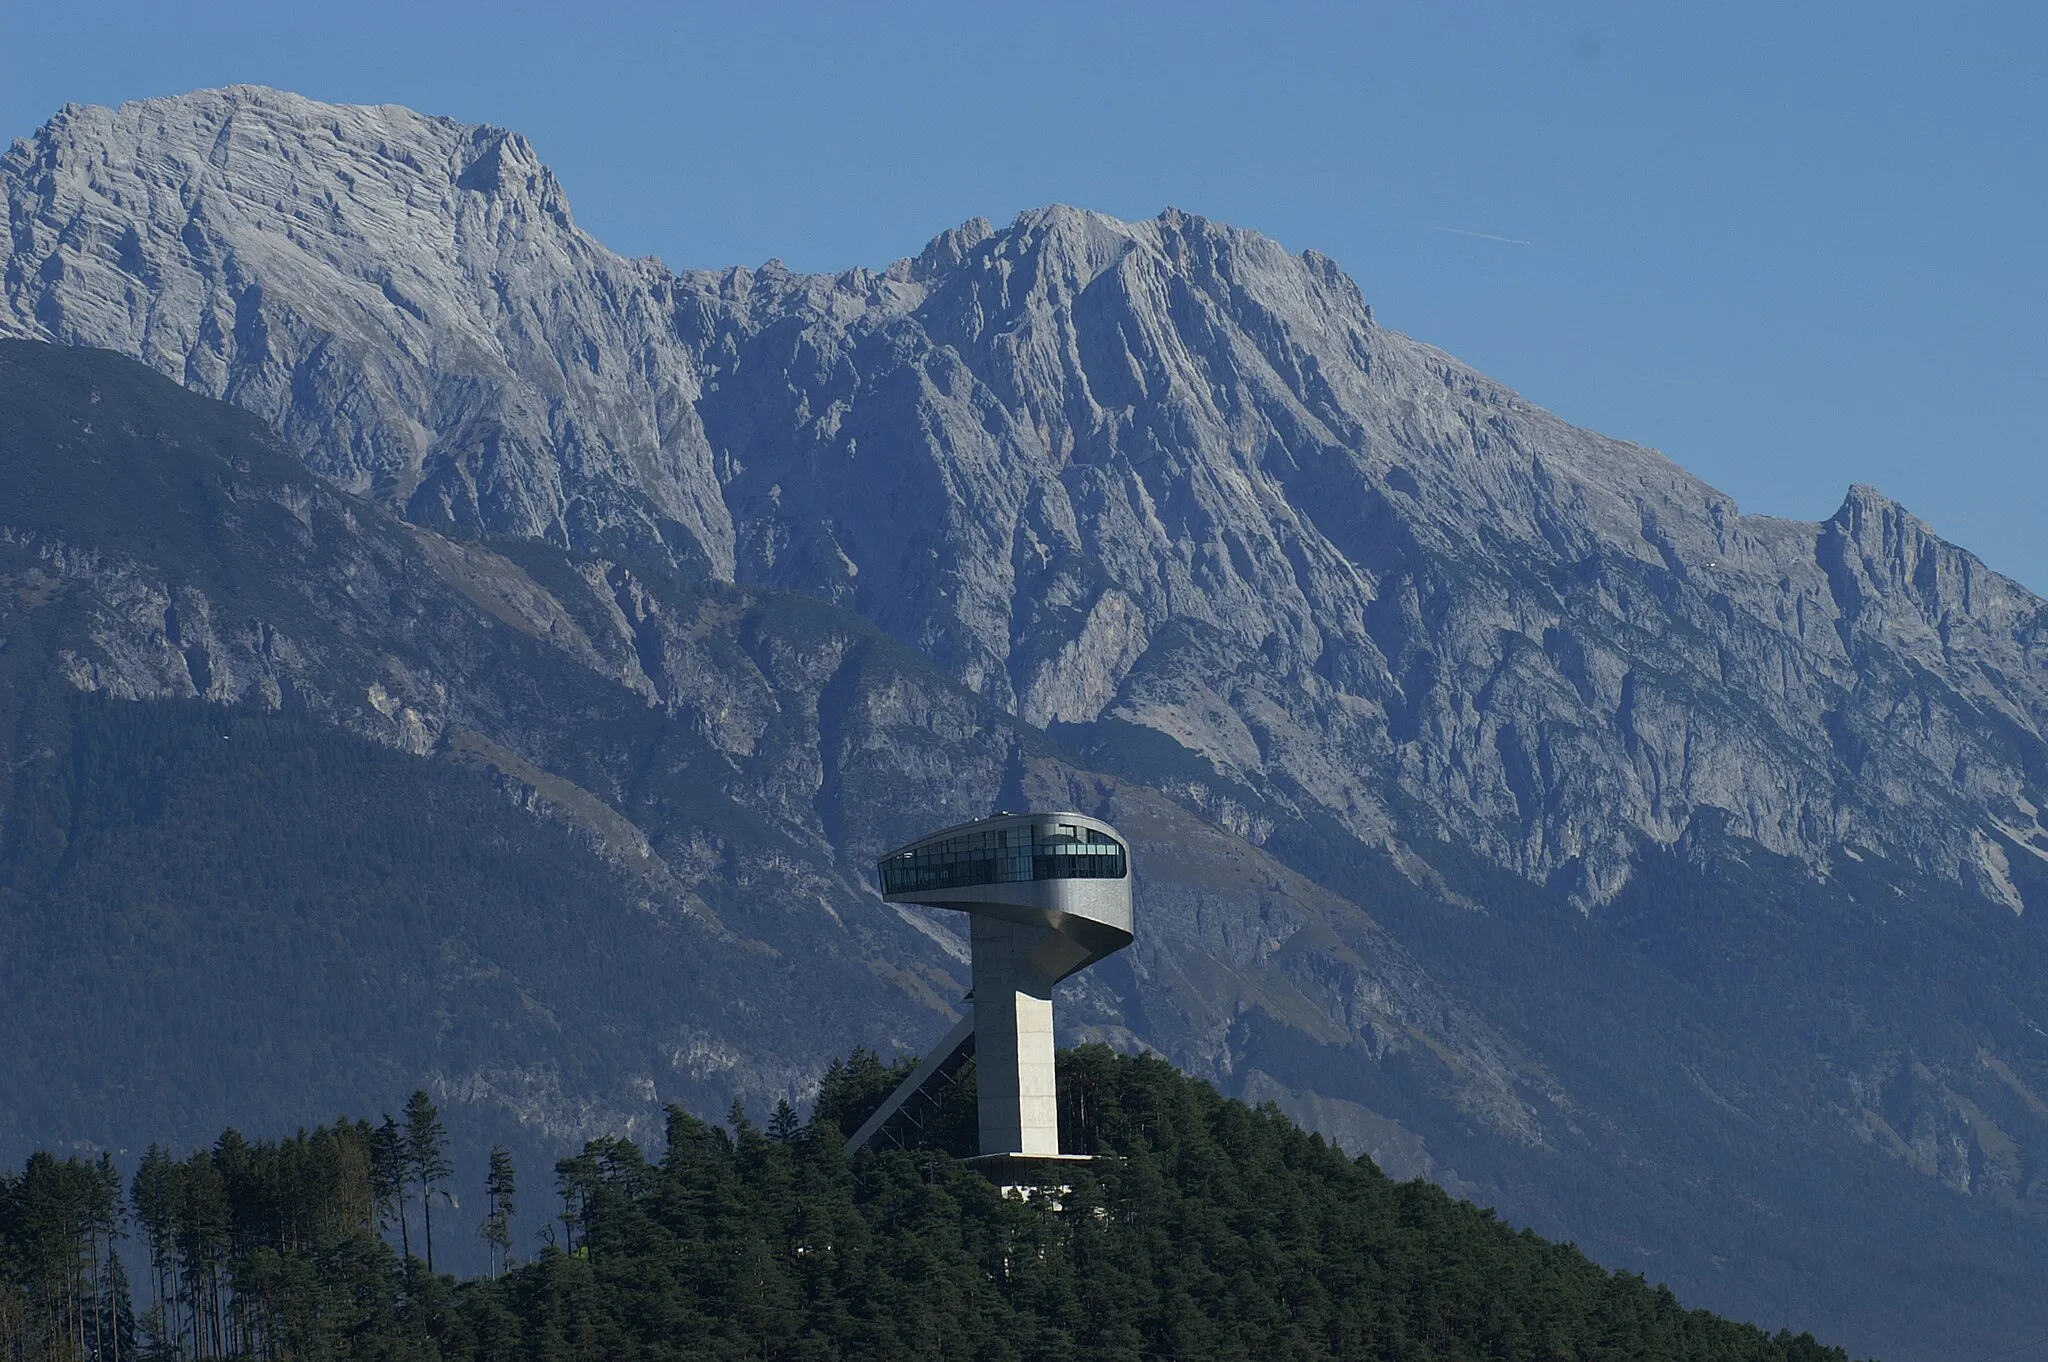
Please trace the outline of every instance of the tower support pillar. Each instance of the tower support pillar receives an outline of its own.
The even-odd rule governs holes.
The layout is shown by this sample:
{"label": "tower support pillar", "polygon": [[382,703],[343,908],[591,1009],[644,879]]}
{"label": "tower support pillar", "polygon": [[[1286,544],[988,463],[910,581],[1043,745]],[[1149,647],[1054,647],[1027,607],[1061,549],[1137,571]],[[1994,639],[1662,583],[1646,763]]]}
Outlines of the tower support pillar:
{"label": "tower support pillar", "polygon": [[981,1154],[1058,1155],[1059,1141],[1052,1001],[1053,979],[1033,963],[1033,953],[1051,933],[1047,928],[978,915],[971,918],[972,968],[975,1004],[979,1146]]}

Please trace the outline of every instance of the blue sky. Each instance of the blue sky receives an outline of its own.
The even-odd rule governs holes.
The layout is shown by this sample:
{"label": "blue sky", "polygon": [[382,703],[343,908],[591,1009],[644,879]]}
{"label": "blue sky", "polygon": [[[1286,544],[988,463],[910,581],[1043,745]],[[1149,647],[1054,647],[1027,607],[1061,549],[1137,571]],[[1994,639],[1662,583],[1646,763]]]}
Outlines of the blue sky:
{"label": "blue sky", "polygon": [[1833,512],[1849,482],[1873,482],[2000,569],[2048,592],[2048,461],[2041,420],[2048,393],[2048,100],[2048,7],[2020,5],[1546,3],[1264,4],[688,4],[182,3],[0,3],[8,72],[0,87],[0,127],[22,136],[65,101],[106,103],[244,80],[334,100],[395,103],[525,131],[560,174],[582,225],[616,249],[692,266],[784,260],[803,269],[886,263],[958,221],[1060,200],[1137,218],[1173,205],[1332,254],[1356,277],[1382,322],[1456,353],[1573,421],[1660,448],[1757,511],[1819,519]]}

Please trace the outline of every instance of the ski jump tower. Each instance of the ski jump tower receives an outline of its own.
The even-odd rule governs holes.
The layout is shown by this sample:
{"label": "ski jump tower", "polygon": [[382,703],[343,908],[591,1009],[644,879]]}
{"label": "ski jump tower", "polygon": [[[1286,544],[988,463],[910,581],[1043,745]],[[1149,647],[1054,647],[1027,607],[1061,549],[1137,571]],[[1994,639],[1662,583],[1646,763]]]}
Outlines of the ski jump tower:
{"label": "ski jump tower", "polygon": [[1133,936],[1130,862],[1126,844],[1107,823],[1077,813],[1000,814],[931,834],[883,856],[878,866],[884,900],[959,909],[970,915],[972,990],[966,1016],[853,1136],[848,1149],[858,1149],[910,1114],[913,1100],[956,1075],[969,1057],[976,1057],[980,1154],[976,1161],[1001,1182],[1039,1162],[1077,1157],[1060,1155],[1051,990],[1059,981],[1131,943]]}

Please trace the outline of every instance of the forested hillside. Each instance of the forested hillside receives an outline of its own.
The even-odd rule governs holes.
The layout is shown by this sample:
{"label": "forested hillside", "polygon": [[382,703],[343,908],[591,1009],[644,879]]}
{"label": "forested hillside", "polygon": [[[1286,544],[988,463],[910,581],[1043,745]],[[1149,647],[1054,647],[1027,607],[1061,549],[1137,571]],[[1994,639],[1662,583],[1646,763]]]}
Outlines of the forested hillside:
{"label": "forested hillside", "polygon": [[[829,1072],[809,1126],[783,1106],[762,1129],[737,1107],[722,1127],[671,1108],[662,1151],[607,1137],[555,1165],[553,1197],[507,1167],[448,1169],[431,1105],[419,1094],[402,1122],[341,1122],[255,1143],[233,1131],[181,1160],[153,1147],[133,1179],[127,1216],[113,1165],[39,1155],[0,1188],[0,1357],[345,1357],[589,1359],[1246,1359],[1579,1359],[1583,1362],[1842,1362],[1843,1351],[1686,1309],[1667,1291],[1510,1226],[1422,1181],[1396,1183],[1266,1109],[1226,1099],[1161,1062],[1088,1047],[1063,1056],[1060,1086],[1072,1142],[1102,1156],[1046,1201],[1011,1198],[934,1147],[864,1152],[849,1164],[840,1135],[901,1074],[862,1052]],[[486,1237],[519,1246],[506,1269],[466,1280],[433,1273],[419,1256],[433,1198],[456,1186],[490,1205]],[[115,1244],[129,1226],[148,1265],[145,1282],[128,1282]]]}
{"label": "forested hillside", "polygon": [[[36,1003],[0,1016],[0,1106],[85,1129],[133,1131],[137,1083],[149,1084],[163,1127],[182,1133],[241,1099],[259,1123],[297,1119],[313,1101],[359,1097],[409,1083],[419,1070],[394,1059],[400,1049],[538,1065],[580,1084],[640,1059],[604,1007],[605,998],[709,990],[702,961],[627,893],[606,865],[564,831],[523,813],[475,772],[409,757],[306,721],[224,709],[194,701],[129,703],[65,695],[35,732],[49,753],[18,785],[0,861],[0,994]],[[464,945],[486,939],[497,947],[487,960]],[[161,1089],[137,1074],[177,1074]]]}

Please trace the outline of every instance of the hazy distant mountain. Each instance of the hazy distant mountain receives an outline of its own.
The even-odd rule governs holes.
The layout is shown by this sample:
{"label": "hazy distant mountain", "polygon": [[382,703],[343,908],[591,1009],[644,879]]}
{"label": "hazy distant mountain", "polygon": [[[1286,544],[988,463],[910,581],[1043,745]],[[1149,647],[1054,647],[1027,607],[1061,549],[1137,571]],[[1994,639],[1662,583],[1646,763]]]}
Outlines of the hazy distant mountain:
{"label": "hazy distant mountain", "polygon": [[[692,831],[697,814],[639,791],[636,760],[688,736],[670,778],[712,784],[815,879],[816,929],[889,918],[861,887],[866,859],[912,826],[1025,796],[1110,806],[1148,841],[1150,951],[1084,989],[1074,1019],[1296,1112],[1729,1309],[1821,1320],[1894,1358],[1937,1349],[1939,1312],[1970,1302],[1995,1340],[2048,1312],[2010,1267],[2048,1246],[2048,951],[2042,933],[2048,642],[2043,603],[1863,487],[1821,525],[1751,516],[1656,453],[1574,429],[1438,352],[1378,326],[1355,285],[1328,259],[1173,211],[1134,225],[1063,207],[958,228],[883,273],[683,272],[611,255],[573,226],[562,189],[515,133],[241,87],[107,109],[70,107],[0,160],[11,224],[0,329],[32,339],[112,348],[262,417],[313,470],[413,523],[399,538],[474,604],[579,676],[554,698],[516,680],[529,664],[435,641],[402,616],[346,626],[365,660],[340,674],[310,655],[294,677],[323,719],[418,753],[459,753],[480,732],[530,791],[566,779],[625,845],[646,836],[673,891],[764,910],[755,880]],[[71,648],[70,683],[131,696],[193,694],[289,709],[251,653],[255,616],[206,597],[225,624],[191,645],[141,608]],[[896,989],[894,1042],[927,1044],[947,999],[907,983],[948,958],[905,925],[858,948]],[[772,1041],[716,1081],[760,1093],[851,1037]],[[777,587],[824,599],[788,640],[747,622]],[[651,724],[602,741],[582,688],[600,685]],[[389,630],[443,655],[385,668]],[[847,661],[893,657],[886,680]]]}

